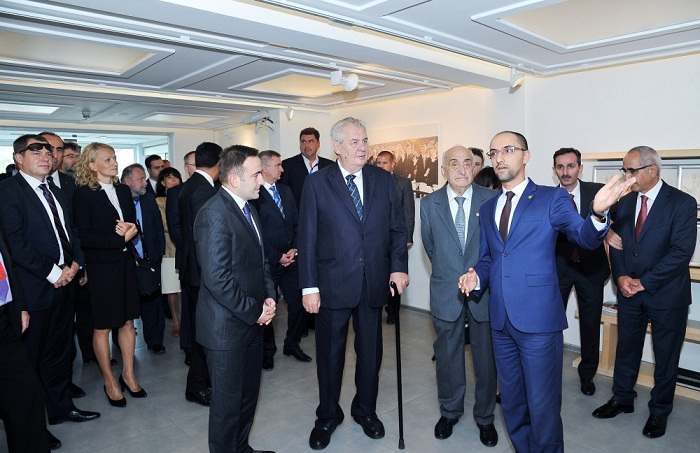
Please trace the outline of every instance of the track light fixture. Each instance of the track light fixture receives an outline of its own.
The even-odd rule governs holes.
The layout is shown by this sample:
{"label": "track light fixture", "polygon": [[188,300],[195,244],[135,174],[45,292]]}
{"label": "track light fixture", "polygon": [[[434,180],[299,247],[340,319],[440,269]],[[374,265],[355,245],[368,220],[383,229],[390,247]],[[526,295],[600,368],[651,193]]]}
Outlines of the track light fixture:
{"label": "track light fixture", "polygon": [[342,85],[345,91],[348,92],[352,91],[358,87],[359,81],[359,77],[356,75],[358,74],[350,73],[344,76],[341,70],[331,72],[330,78],[332,86]]}
{"label": "track light fixture", "polygon": [[293,118],[295,112],[293,108],[290,106],[288,106],[286,111],[286,115],[289,121],[291,121]]}
{"label": "track light fixture", "polygon": [[525,78],[524,74],[519,74],[517,73],[515,68],[511,66],[511,70],[510,85],[511,89],[514,89],[522,84]]}

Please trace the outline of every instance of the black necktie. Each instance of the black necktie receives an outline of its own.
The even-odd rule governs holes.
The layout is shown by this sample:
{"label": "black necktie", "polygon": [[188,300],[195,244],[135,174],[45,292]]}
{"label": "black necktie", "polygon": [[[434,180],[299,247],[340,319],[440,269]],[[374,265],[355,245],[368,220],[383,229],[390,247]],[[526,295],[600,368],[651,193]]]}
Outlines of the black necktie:
{"label": "black necktie", "polygon": [[[572,261],[578,263],[581,261],[580,257],[580,253],[578,247],[574,244],[571,255],[570,257]],[[574,194],[570,192],[570,200],[573,206],[577,213],[578,213],[578,208],[574,198]]]}
{"label": "black necktie", "polygon": [[508,233],[508,227],[510,216],[512,203],[511,202],[515,194],[511,191],[507,191],[506,194],[507,199],[500,218],[499,225],[499,231],[503,241],[505,243],[507,239]]}
{"label": "black necktie", "polygon": [[53,195],[46,184],[41,183],[39,186],[51,210],[53,217],[56,230],[57,230],[60,241],[60,247],[62,248],[64,257],[64,264],[69,267],[73,261],[71,245],[67,237],[66,232],[60,217]]}

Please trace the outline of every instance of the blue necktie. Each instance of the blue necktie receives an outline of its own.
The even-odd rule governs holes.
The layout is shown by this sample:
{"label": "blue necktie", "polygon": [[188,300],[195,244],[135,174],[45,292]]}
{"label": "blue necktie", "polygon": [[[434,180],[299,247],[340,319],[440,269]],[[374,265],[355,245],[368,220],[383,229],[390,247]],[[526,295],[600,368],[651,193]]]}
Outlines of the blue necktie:
{"label": "blue necktie", "polygon": [[461,247],[463,248],[465,243],[466,223],[465,210],[464,212],[463,204],[465,200],[465,197],[454,197],[458,204],[458,210],[456,214],[455,221],[455,225],[460,243]]}
{"label": "blue necktie", "polygon": [[[133,238],[133,242],[138,252],[140,257],[142,258],[144,257],[143,250],[143,245],[141,239],[140,234],[138,234]],[[134,203],[136,211],[136,216],[138,224],[141,226],[143,225],[142,214],[140,203],[138,198],[134,198]]]}
{"label": "blue necktie", "polygon": [[280,211],[283,218],[286,218],[285,215],[280,196],[277,188],[275,184],[273,184],[270,188],[271,193],[272,191],[273,199],[274,201]]}
{"label": "blue necktie", "polygon": [[357,185],[354,183],[355,175],[349,175],[345,177],[347,181],[347,186],[349,190],[356,210],[361,221],[363,217],[363,206],[360,197]]}
{"label": "blue necktie", "polygon": [[248,222],[253,230],[258,241],[259,243],[260,241],[260,237],[259,237],[252,218],[250,208],[248,203],[246,203],[243,208],[243,211],[246,218]]}

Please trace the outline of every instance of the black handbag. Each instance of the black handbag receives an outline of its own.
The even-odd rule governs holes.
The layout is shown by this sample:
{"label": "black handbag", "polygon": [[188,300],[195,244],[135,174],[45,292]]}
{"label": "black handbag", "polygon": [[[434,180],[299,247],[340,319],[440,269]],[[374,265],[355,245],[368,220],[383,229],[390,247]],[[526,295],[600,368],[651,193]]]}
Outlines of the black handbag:
{"label": "black handbag", "polygon": [[[151,264],[144,248],[144,258],[140,257],[132,239],[129,243],[129,248],[131,249],[135,262],[137,286],[140,295],[145,296],[153,295],[159,293],[161,289],[161,276]],[[144,240],[141,228],[138,220],[136,224],[138,231],[138,235],[143,245]]]}

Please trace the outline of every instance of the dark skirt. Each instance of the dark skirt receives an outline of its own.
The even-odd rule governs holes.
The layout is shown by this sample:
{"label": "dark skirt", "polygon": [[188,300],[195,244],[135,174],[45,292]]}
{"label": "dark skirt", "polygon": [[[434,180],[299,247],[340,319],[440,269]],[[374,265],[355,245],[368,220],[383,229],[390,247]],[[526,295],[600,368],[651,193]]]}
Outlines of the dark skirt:
{"label": "dark skirt", "polygon": [[140,296],[137,288],[134,259],[130,251],[124,251],[119,261],[108,263],[89,263],[87,267],[88,282],[95,329],[107,329],[118,328],[124,325],[126,321],[138,318],[140,314]]}

